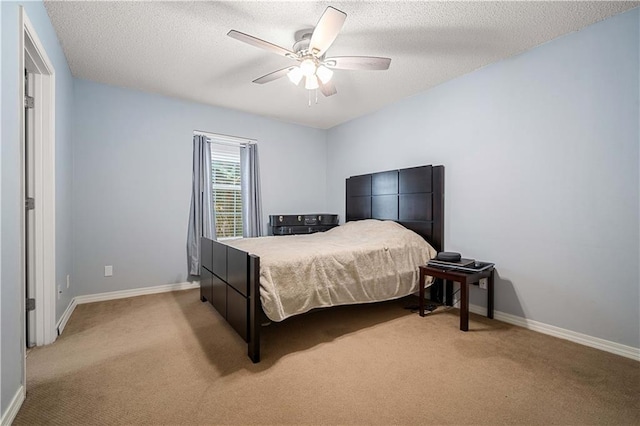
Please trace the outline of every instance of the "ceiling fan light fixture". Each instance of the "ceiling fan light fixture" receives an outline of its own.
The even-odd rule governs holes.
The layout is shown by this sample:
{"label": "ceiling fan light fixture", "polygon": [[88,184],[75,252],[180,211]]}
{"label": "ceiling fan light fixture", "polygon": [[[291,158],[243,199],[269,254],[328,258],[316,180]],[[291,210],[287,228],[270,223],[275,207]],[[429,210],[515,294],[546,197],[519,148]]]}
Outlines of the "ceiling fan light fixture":
{"label": "ceiling fan light fixture", "polygon": [[288,77],[293,84],[298,85],[300,82],[303,76],[303,74],[302,70],[298,67],[293,67],[287,74]]}
{"label": "ceiling fan light fixture", "polygon": [[317,68],[316,73],[317,76],[323,84],[325,84],[329,82],[333,75],[333,71],[323,65],[321,65]]}
{"label": "ceiling fan light fixture", "polygon": [[317,89],[319,86],[318,80],[316,76],[314,75],[310,75],[312,76],[306,76],[305,87],[306,89],[311,90]]}
{"label": "ceiling fan light fixture", "polygon": [[309,77],[314,75],[316,71],[316,66],[315,62],[311,59],[307,58],[308,59],[305,59],[301,62],[299,67],[305,77],[309,78]]}

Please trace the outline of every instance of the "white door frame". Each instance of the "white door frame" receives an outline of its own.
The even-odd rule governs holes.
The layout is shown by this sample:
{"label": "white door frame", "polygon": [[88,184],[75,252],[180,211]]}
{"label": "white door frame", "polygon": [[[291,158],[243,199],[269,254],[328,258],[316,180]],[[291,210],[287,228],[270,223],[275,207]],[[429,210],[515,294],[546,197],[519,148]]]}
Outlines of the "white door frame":
{"label": "white door frame", "polygon": [[[24,71],[25,67],[34,73],[34,147],[35,249],[35,285],[36,311],[35,316],[36,328],[35,345],[44,345],[54,342],[57,337],[56,323],[55,222],[55,70],[40,40],[23,7],[20,7],[19,18],[20,37],[19,44],[19,104],[21,157],[20,204],[24,209],[25,197],[24,166],[25,123],[24,108]],[[24,337],[25,330],[25,299],[24,295],[26,282],[24,253],[25,241],[25,217],[21,214],[21,259],[23,303],[21,318],[21,332]],[[26,342],[23,342],[23,350],[26,354]]]}

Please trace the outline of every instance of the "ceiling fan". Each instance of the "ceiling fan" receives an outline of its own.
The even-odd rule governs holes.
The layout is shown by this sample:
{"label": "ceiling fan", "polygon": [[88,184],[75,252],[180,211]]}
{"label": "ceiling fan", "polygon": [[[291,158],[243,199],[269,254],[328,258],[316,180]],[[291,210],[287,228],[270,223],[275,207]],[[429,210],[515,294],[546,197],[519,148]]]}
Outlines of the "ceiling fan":
{"label": "ceiling fan", "polygon": [[343,25],[346,18],[346,13],[329,6],[325,11],[314,29],[298,31],[296,35],[296,41],[291,50],[276,45],[244,33],[234,30],[229,31],[227,35],[233,38],[251,45],[286,57],[299,62],[299,65],[294,65],[275,71],[253,80],[254,83],[262,84],[270,82],[287,75],[296,86],[305,78],[304,87],[309,90],[319,89],[326,96],[331,96],[337,93],[335,86],[331,80],[334,69],[341,70],[388,70],[391,58],[360,56],[325,57],[326,52],[335,40]]}

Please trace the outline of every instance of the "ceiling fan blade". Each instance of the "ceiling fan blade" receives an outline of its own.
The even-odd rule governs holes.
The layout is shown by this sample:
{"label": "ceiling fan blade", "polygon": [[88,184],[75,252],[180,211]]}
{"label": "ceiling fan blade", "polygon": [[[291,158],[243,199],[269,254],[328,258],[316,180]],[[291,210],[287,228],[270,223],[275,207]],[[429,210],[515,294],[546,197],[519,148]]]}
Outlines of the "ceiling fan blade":
{"label": "ceiling fan blade", "polygon": [[252,81],[255,83],[262,84],[267,83],[282,77],[286,75],[293,67],[288,67],[270,73],[256,79]]}
{"label": "ceiling fan blade", "polygon": [[326,66],[333,69],[358,70],[385,70],[389,68],[391,60],[390,58],[357,56],[346,56],[342,57],[335,57],[327,58],[323,61]]}
{"label": "ceiling fan blade", "polygon": [[235,30],[231,30],[226,34],[235,39],[259,48],[287,57],[294,59],[298,56],[295,53],[289,50],[263,40]]}
{"label": "ceiling fan blade", "polygon": [[322,15],[311,36],[309,47],[309,51],[318,57],[322,56],[336,38],[343,25],[347,15],[341,11],[329,6]]}
{"label": "ceiling fan blade", "polygon": [[321,92],[322,92],[324,96],[328,97],[333,95],[337,93],[337,91],[334,84],[332,80],[328,81],[327,83],[323,83],[319,80],[318,80]]}

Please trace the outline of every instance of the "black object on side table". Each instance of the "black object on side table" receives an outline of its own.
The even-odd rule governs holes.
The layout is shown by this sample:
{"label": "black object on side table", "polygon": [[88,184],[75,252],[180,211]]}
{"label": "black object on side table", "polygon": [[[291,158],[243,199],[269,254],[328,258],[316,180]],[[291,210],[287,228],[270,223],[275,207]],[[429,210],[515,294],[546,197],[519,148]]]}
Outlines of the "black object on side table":
{"label": "black object on side table", "polygon": [[494,265],[477,261],[477,268],[472,267],[462,268],[452,268],[444,266],[440,266],[424,265],[419,267],[420,282],[419,287],[419,312],[420,316],[425,316],[424,310],[425,308],[424,296],[425,290],[425,277],[428,276],[445,280],[446,285],[445,292],[445,305],[449,306],[453,306],[453,282],[459,282],[461,295],[460,300],[460,331],[468,331],[469,303],[469,292],[468,285],[477,283],[484,278],[488,278],[487,291],[487,317],[493,319],[494,291]]}

